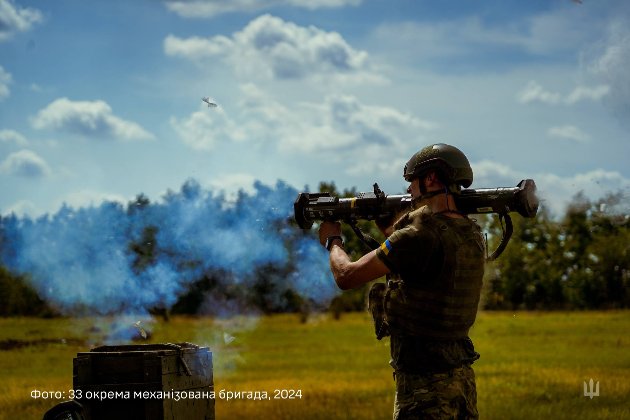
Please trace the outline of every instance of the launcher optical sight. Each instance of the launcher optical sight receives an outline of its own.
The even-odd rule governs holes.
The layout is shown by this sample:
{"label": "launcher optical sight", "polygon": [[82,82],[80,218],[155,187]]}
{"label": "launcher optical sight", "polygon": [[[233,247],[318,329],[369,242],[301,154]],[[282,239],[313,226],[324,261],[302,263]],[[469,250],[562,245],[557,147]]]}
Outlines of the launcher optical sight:
{"label": "launcher optical sight", "polygon": [[[411,210],[412,198],[410,194],[398,195],[386,195],[375,182],[373,192],[359,193],[356,197],[346,198],[335,197],[326,192],[322,193],[300,193],[294,203],[295,220],[301,229],[310,229],[315,221],[343,221],[351,225],[359,237],[373,249],[376,244],[372,238],[367,238],[356,226],[357,220],[373,220],[393,218],[405,211]],[[453,194],[456,204],[459,211],[465,214],[475,214],[496,213],[506,224],[501,242],[488,260],[494,260],[504,249],[512,233],[512,223],[509,212],[518,212],[522,217],[533,218],[537,213],[539,201],[536,195],[536,186],[534,180],[528,179],[520,181],[516,187],[509,187],[474,189],[463,189],[460,194]]]}

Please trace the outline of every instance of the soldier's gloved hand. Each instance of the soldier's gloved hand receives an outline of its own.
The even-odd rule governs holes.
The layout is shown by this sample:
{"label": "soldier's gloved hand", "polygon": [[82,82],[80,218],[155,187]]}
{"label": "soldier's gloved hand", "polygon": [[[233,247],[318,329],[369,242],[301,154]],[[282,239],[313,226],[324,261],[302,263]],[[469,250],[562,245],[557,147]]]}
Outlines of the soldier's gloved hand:
{"label": "soldier's gloved hand", "polygon": [[326,246],[326,241],[328,237],[335,236],[341,236],[341,224],[338,222],[331,222],[325,221],[320,224],[319,230],[319,239],[322,246]]}

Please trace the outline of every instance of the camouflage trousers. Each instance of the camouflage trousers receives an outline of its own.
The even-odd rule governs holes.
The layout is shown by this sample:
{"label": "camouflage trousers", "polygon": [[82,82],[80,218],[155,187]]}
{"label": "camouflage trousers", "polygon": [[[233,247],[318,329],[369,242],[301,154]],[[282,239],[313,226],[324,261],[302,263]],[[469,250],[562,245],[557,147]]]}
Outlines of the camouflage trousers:
{"label": "camouflage trousers", "polygon": [[470,366],[466,365],[444,373],[424,374],[410,374],[395,371],[396,393],[393,420],[428,419],[478,419],[476,386],[474,371]]}

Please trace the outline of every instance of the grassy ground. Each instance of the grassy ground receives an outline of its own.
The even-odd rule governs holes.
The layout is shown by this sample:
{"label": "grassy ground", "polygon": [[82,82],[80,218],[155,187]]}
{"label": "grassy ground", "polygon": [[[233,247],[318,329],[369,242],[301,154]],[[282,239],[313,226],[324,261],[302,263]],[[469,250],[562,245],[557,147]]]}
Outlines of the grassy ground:
{"label": "grassy ground", "polygon": [[[215,391],[264,391],[273,397],[276,389],[300,390],[303,397],[291,400],[275,399],[260,401],[237,399],[216,401],[216,419],[391,419],[393,399],[393,380],[388,364],[388,343],[374,340],[368,315],[350,313],[337,322],[326,315],[314,316],[305,325],[294,315],[223,320],[199,318],[178,318],[145,326],[152,333],[148,342],[189,342],[209,346],[213,352]],[[471,335],[482,358],[475,364],[481,417],[488,419],[613,419],[630,418],[630,311],[617,312],[481,313]],[[76,353],[104,343],[111,335],[121,333],[111,328],[117,322],[130,327],[127,332],[134,333],[133,320],[85,319],[0,319],[0,419],[39,419],[47,409],[61,401],[54,399],[32,399],[31,390],[64,391],[72,388],[72,360]],[[600,396],[591,399],[583,396],[583,383],[591,378],[600,383]]]}

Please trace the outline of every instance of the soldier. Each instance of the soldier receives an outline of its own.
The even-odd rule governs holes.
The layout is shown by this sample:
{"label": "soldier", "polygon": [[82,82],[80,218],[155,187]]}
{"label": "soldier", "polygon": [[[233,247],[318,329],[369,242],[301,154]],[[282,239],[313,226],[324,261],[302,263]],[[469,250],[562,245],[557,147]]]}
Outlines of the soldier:
{"label": "soldier", "polygon": [[330,268],[340,289],[352,289],[387,274],[387,284],[375,283],[370,290],[369,308],[374,318],[377,339],[390,335],[391,360],[396,386],[394,419],[478,418],[475,379],[471,364],[480,357],[467,334],[475,320],[480,297],[485,259],[485,244],[479,225],[457,210],[453,196],[472,184],[473,173],[467,158],[458,148],[445,144],[435,144],[424,148],[412,156],[404,168],[404,179],[410,183],[408,191],[412,196],[413,209],[391,226],[391,222],[378,225],[388,237],[379,248],[352,262],[343,248],[340,225],[336,222],[322,222],[319,231],[320,242],[330,251]]}

